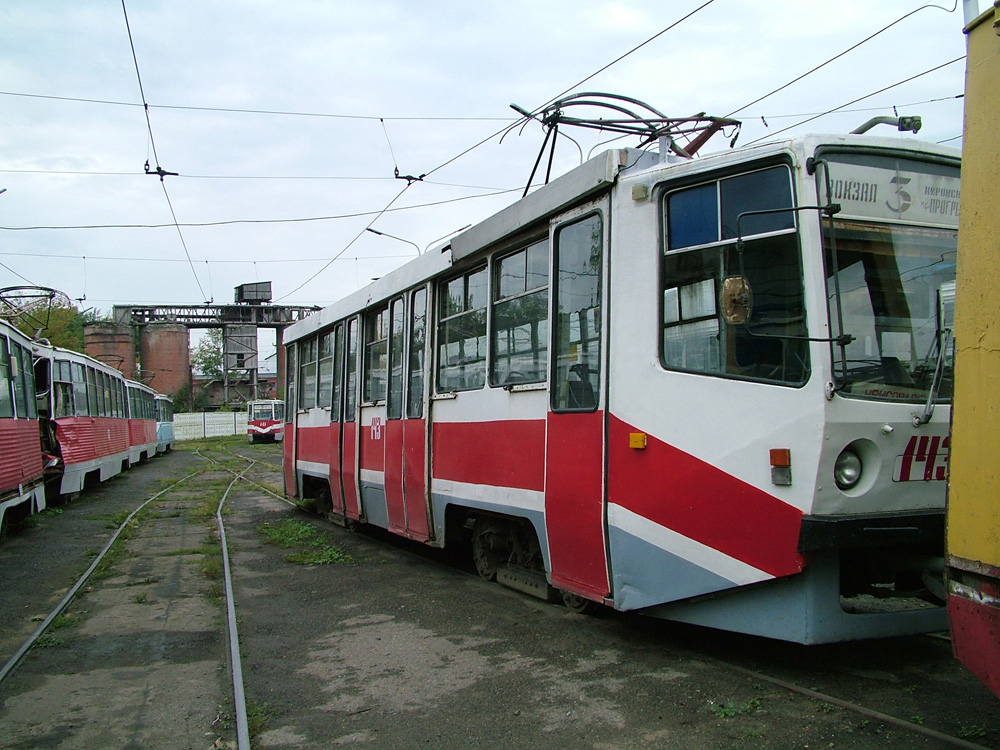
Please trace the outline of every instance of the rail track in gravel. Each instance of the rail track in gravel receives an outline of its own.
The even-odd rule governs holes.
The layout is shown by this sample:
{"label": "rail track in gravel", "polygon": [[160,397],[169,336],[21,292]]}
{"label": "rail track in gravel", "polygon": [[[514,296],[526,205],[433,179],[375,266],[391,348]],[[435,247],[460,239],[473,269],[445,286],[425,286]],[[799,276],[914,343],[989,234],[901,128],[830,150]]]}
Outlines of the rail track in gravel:
{"label": "rail track in gravel", "polygon": [[[719,668],[741,674],[752,680],[769,684],[813,701],[855,713],[867,720],[872,720],[925,737],[950,747],[963,748],[967,750],[989,750],[991,746],[980,745],[965,738],[946,733],[925,725],[918,720],[904,718],[870,708],[855,700],[849,700],[815,688],[806,687],[788,678],[766,672],[759,668],[750,668],[735,661],[714,655],[707,651],[692,650],[688,647],[689,655],[716,664]],[[370,539],[377,544],[391,546],[404,554],[427,560],[432,558],[435,564],[440,564],[442,557],[435,549],[418,547],[396,539],[387,533],[365,534]],[[225,450],[231,455],[267,466],[270,471],[280,474],[283,470],[281,464],[260,458],[252,458],[242,451],[227,446]],[[270,496],[322,521],[326,520],[317,514],[256,482],[251,482]],[[463,574],[478,579],[478,574],[467,565],[453,562],[452,567]],[[925,638],[946,641],[951,640],[944,634],[928,634]],[[626,618],[635,616],[606,610],[605,614]],[[249,451],[258,452],[251,447],[244,448]],[[364,533],[365,526],[358,528]]]}
{"label": "rail track in gravel", "polygon": [[[250,747],[237,627],[236,609],[228,551],[225,540],[224,506],[232,488],[242,481],[273,500],[293,507],[305,513],[310,511],[276,493],[275,474],[280,482],[281,466],[270,454],[254,448],[224,444],[220,447],[206,447],[198,451],[200,456],[211,463],[212,467],[229,473],[232,478],[216,509],[216,522],[223,548],[224,573],[234,707],[238,746],[242,750]],[[909,719],[872,709],[856,699],[848,700],[819,687],[805,687],[765,666],[747,667],[745,661],[719,656],[713,647],[700,648],[669,642],[671,649],[680,649],[692,657],[717,665],[719,669],[738,673],[755,682],[766,683],[819,703],[852,712],[871,720],[925,737],[944,746],[981,750],[987,747]],[[99,555],[71,589],[0,672],[0,683],[10,674],[60,613],[64,611],[130,522],[151,502],[205,471],[206,467],[189,474],[142,501],[116,529]],[[418,547],[384,533],[377,532],[364,535],[375,544],[393,547],[397,552],[441,564],[441,551]],[[469,567],[455,562],[452,567],[471,578],[479,577]],[[608,611],[604,615],[635,622],[636,616]],[[655,628],[647,619],[640,630],[651,631]],[[310,514],[317,520],[324,520],[315,514]]]}

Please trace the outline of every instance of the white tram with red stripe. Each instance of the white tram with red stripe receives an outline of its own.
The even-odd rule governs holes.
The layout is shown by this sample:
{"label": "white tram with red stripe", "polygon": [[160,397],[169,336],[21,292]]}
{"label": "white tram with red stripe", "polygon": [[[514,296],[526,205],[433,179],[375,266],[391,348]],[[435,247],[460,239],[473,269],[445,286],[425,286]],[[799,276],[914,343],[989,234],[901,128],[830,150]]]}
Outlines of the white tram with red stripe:
{"label": "white tram with red stripe", "polygon": [[0,530],[14,521],[45,509],[44,469],[35,396],[34,376],[30,340],[19,331],[4,321],[0,321]]}
{"label": "white tram with red stripe", "polygon": [[850,135],[801,137],[692,159],[628,149],[607,151],[360,291],[286,329],[288,425],[284,447],[286,494],[312,498],[334,521],[368,523],[438,547],[469,533],[480,574],[546,597],[559,590],[572,608],[596,604],[807,644],[946,629],[946,615],[939,603],[952,360],[948,321],[954,298],[959,152],[912,139]]}
{"label": "white tram with red stripe", "polygon": [[39,417],[42,425],[43,449],[48,456],[47,475],[52,496],[74,496],[87,487],[110,479],[134,463],[156,454],[156,425],[153,413],[153,391],[144,385],[126,380],[118,370],[86,355],[35,341],[32,348]]}
{"label": "white tram with red stripe", "polygon": [[268,399],[266,400],[254,400],[247,402],[247,430],[248,442],[253,443],[260,441],[281,442],[284,436],[285,416],[285,401]]}

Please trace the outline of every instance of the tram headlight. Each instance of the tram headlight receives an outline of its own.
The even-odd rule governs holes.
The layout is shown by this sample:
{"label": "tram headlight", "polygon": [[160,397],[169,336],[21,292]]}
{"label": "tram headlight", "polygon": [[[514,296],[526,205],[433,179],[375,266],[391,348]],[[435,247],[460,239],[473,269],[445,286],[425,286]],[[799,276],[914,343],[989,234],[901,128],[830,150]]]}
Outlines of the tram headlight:
{"label": "tram headlight", "polygon": [[841,452],[836,461],[834,468],[834,476],[836,484],[840,490],[849,490],[856,485],[860,479],[862,474],[862,462],[860,456],[852,448],[846,448]]}

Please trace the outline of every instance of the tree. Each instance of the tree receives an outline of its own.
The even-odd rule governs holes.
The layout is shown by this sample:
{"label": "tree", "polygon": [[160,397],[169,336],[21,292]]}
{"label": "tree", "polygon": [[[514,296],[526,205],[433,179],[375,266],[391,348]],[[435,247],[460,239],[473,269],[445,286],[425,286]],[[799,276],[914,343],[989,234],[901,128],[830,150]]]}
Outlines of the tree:
{"label": "tree", "polygon": [[56,300],[52,304],[47,313],[41,311],[33,313],[34,318],[22,316],[15,321],[16,327],[30,337],[46,338],[52,345],[79,352],[84,352],[84,325],[100,320],[100,314],[93,308],[81,311],[69,302]]}
{"label": "tree", "polygon": [[208,330],[206,335],[202,338],[196,346],[191,349],[190,360],[196,372],[207,378],[218,379],[223,378],[223,332],[221,328],[213,328]]}

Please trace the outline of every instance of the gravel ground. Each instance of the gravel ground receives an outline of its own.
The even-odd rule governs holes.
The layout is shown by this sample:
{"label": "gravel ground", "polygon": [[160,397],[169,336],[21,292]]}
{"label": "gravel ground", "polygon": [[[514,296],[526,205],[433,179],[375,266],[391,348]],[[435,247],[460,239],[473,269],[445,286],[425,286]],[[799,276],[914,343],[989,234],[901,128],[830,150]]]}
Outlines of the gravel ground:
{"label": "gravel ground", "polygon": [[[226,525],[232,560],[248,710],[256,748],[406,747],[699,748],[939,748],[950,744],[787,689],[772,680],[785,680],[986,747],[1000,748],[1000,703],[952,659],[948,642],[930,636],[807,648],[609,612],[589,618],[477,579],[464,558],[373,532],[352,533],[320,521],[242,481],[229,496]],[[127,540],[127,551],[69,607],[69,622],[50,634],[54,642],[34,651],[0,688],[0,748],[203,748],[232,746],[235,735],[215,537],[204,512],[230,481],[215,470],[186,483],[151,505]],[[86,552],[103,546],[111,519],[204,462],[189,451],[176,451],[126,474],[0,544],[0,661],[8,658],[86,566]],[[280,488],[280,447],[232,443],[231,448],[271,463],[250,472],[257,481]]]}

